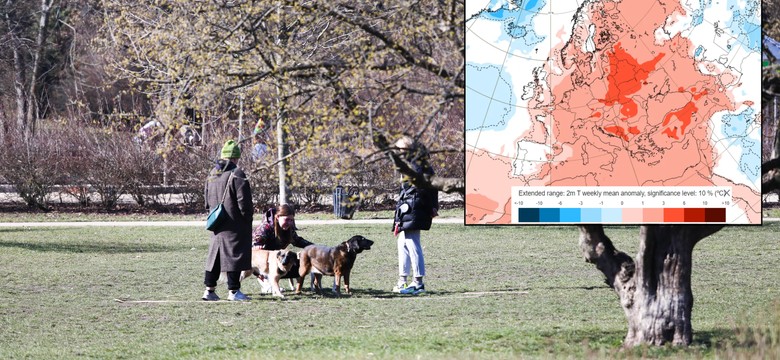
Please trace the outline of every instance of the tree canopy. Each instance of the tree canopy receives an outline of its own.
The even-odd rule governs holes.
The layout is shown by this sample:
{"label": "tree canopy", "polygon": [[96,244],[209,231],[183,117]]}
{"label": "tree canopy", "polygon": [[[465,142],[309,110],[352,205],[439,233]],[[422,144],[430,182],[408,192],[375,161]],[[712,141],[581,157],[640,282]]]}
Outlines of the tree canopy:
{"label": "tree canopy", "polygon": [[[462,150],[464,87],[463,1],[412,2],[408,1],[361,2],[337,1],[170,1],[166,2],[106,0],[105,45],[120,54],[112,64],[119,75],[151,96],[155,105],[154,114],[166,127],[177,128],[186,124],[209,128],[225,126],[221,121],[234,115],[240,100],[255,117],[270,123],[280,121],[292,139],[293,153],[328,153],[349,159],[340,170],[352,169],[356,163],[378,160],[387,148],[375,147],[374,133],[390,138],[407,133],[428,144],[434,154],[450,154],[449,161],[456,163]],[[462,179],[462,168],[448,174]],[[200,117],[187,116],[187,109],[193,109]]]}

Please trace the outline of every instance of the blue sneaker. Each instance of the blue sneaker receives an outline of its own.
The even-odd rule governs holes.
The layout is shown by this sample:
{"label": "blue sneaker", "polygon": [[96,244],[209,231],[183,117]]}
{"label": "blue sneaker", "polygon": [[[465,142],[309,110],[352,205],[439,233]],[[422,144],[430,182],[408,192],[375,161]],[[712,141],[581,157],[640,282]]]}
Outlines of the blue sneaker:
{"label": "blue sneaker", "polygon": [[423,284],[412,283],[412,284],[404,289],[400,290],[399,293],[404,294],[418,295],[419,294],[425,292],[425,288]]}
{"label": "blue sneaker", "polygon": [[248,297],[239,290],[235,290],[237,291],[230,291],[228,296],[228,300],[231,301],[248,301],[251,299]]}
{"label": "blue sneaker", "polygon": [[217,301],[221,299],[216,295],[217,294],[213,291],[211,291],[205,290],[203,296],[202,295],[202,300],[207,301]]}

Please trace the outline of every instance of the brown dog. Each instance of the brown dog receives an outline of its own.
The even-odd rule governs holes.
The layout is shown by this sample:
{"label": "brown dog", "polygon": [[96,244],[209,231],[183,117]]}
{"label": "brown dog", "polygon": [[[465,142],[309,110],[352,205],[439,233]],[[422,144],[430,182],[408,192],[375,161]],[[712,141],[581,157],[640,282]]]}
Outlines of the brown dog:
{"label": "brown dog", "polygon": [[329,247],[322,245],[310,245],[305,248],[299,254],[299,276],[296,287],[296,294],[300,294],[303,278],[310,272],[315,273],[314,286],[317,293],[321,293],[321,275],[335,276],[335,280],[334,291],[340,295],[340,280],[343,275],[346,294],[350,292],[350,273],[355,261],[357,255],[364,250],[369,250],[374,242],[359,235],[356,235],[349,239],[334,247]]}
{"label": "brown dog", "polygon": [[252,249],[252,270],[243,271],[240,278],[242,280],[252,275],[256,276],[258,281],[263,289],[267,289],[267,284],[264,282],[263,277],[270,281],[272,290],[272,295],[280,297],[283,297],[279,284],[279,280],[293,268],[298,262],[297,253],[286,250],[276,250],[272,251],[260,249]]}

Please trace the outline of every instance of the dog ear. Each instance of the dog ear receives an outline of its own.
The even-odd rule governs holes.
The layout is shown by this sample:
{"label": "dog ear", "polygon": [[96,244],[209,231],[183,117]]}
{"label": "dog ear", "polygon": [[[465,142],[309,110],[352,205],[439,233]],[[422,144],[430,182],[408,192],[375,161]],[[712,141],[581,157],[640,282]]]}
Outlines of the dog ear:
{"label": "dog ear", "polygon": [[358,240],[357,241],[354,237],[347,241],[348,245],[348,249],[352,252],[357,253],[361,253],[362,249]]}

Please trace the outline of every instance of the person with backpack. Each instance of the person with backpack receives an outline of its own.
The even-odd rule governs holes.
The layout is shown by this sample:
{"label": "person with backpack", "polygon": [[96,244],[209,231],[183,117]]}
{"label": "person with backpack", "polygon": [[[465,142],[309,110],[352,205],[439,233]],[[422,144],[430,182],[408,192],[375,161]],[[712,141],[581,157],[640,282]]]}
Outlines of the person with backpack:
{"label": "person with backpack", "polygon": [[[420,241],[421,231],[430,229],[434,217],[438,216],[438,191],[434,189],[424,189],[415,187],[409,178],[402,174],[401,181],[401,187],[394,218],[393,232],[397,239],[397,243],[399,266],[399,276],[397,284],[392,291],[404,294],[419,294],[425,291],[423,280],[425,273],[424,257]],[[394,144],[403,154],[405,159],[412,167],[418,176],[433,175],[434,172],[429,162],[429,155],[426,148],[408,136],[403,136]],[[410,274],[410,267],[414,276],[413,282],[407,285],[407,279]]]}

